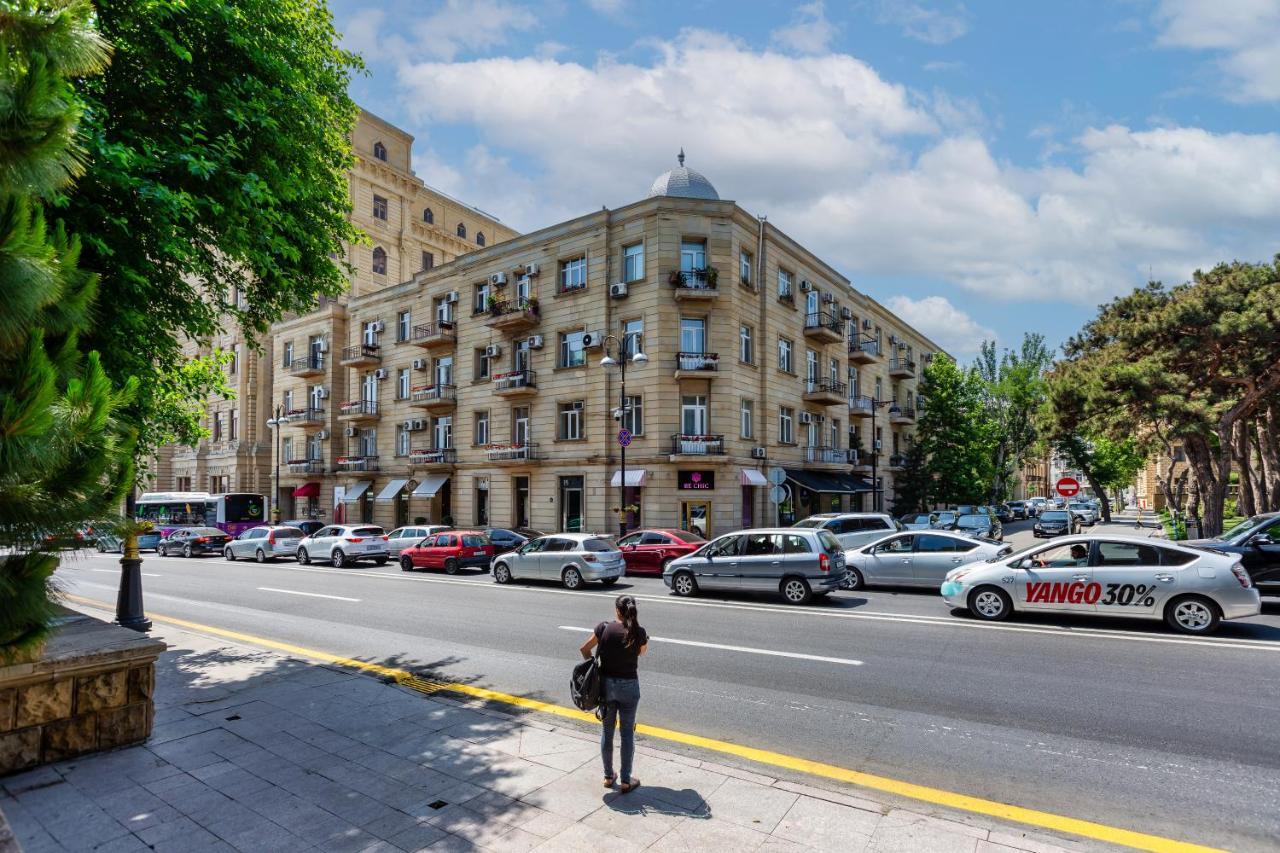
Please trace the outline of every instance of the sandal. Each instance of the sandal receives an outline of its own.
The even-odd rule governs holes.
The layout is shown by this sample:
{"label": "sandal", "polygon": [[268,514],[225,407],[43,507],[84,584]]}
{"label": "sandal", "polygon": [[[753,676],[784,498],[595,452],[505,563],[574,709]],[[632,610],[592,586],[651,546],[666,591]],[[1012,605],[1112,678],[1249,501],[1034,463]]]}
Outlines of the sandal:
{"label": "sandal", "polygon": [[616,775],[614,776],[605,776],[603,779],[603,787],[608,789],[613,787],[615,783],[616,779]]}
{"label": "sandal", "polygon": [[637,778],[633,778],[630,782],[624,783],[621,785],[619,789],[621,793],[628,793],[640,787],[640,780]]}

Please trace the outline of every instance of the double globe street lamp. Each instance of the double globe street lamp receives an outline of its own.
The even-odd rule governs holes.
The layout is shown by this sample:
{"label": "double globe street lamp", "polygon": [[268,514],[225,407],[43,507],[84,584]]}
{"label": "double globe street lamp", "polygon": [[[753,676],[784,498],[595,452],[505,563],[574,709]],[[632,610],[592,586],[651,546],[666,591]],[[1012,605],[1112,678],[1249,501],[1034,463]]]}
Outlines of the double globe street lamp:
{"label": "double globe street lamp", "polygon": [[[613,335],[608,335],[603,342],[605,355],[599,363],[602,368],[610,369],[616,366],[620,371],[620,390],[619,405],[612,410],[613,419],[621,424],[626,416],[632,409],[626,394],[626,369],[628,361],[641,366],[650,360],[640,348],[639,335],[633,337],[635,353],[628,354],[624,342]],[[620,435],[620,491],[618,515],[619,537],[626,534],[627,503],[626,452],[627,442],[622,441]],[[617,358],[611,355],[611,351],[616,354]]]}
{"label": "double globe street lamp", "polygon": [[279,505],[280,489],[280,468],[281,460],[282,428],[285,424],[283,404],[277,404],[273,417],[266,422],[269,429],[274,432],[275,448],[274,484],[272,506],[272,522],[277,525],[282,517]]}

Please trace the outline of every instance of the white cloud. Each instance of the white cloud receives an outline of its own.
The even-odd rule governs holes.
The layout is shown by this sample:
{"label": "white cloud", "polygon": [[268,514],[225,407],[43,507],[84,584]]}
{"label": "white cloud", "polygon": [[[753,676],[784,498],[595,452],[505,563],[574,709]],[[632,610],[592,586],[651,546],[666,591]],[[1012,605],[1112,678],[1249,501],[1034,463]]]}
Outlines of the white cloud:
{"label": "white cloud", "polygon": [[930,296],[917,300],[904,296],[895,296],[886,301],[887,307],[919,331],[931,339],[963,364],[977,355],[981,341],[997,339],[995,332],[979,323],[943,296]]}
{"label": "white cloud", "polygon": [[905,36],[927,43],[938,45],[948,43],[965,35],[969,29],[968,12],[962,4],[956,4],[948,11],[902,0],[879,0],[877,18],[882,23],[898,26]]}
{"label": "white cloud", "polygon": [[1219,55],[1218,66],[1228,80],[1228,98],[1245,102],[1280,101],[1280,4],[1273,0],[1161,0],[1156,16],[1157,23],[1162,27],[1158,43],[1167,47],[1213,52]]}
{"label": "white cloud", "polygon": [[411,61],[425,57],[449,61],[461,54],[488,50],[507,44],[514,35],[538,28],[539,21],[532,11],[523,6],[503,0],[445,0],[431,14],[415,19],[398,19],[394,31],[384,31],[385,14],[377,10],[362,10],[348,22],[344,44],[369,56],[379,55],[402,61]]}
{"label": "white cloud", "polygon": [[625,11],[627,4],[627,0],[586,0],[587,5],[597,13],[611,17],[618,17]]}
{"label": "white cloud", "polygon": [[816,1],[796,7],[791,23],[787,26],[774,30],[771,34],[771,41],[781,48],[803,54],[819,54],[827,52],[838,31],[837,27],[826,17],[823,0]]}

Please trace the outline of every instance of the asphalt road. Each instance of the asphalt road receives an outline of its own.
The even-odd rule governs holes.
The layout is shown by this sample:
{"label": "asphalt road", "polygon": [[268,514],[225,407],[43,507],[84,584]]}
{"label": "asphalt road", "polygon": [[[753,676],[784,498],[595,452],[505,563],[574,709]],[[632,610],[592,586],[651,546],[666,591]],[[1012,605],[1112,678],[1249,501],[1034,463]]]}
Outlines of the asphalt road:
{"label": "asphalt road", "polygon": [[[1280,599],[1268,602],[1261,617],[1225,624],[1214,638],[1181,638],[1153,622],[1042,615],[993,626],[950,614],[934,593],[900,590],[845,591],[814,607],[792,608],[773,598],[749,596],[675,599],[656,578],[628,578],[613,588],[570,593],[550,584],[495,585],[487,575],[451,576],[401,573],[394,565],[341,569],[146,556],[143,568],[147,608],[156,613],[427,672],[431,675],[568,704],[568,674],[589,628],[611,616],[611,598],[624,590],[638,597],[640,618],[654,639],[642,664],[641,721],[705,736],[779,751],[914,782],[1160,835],[1239,850],[1275,850],[1280,822]],[[114,601],[118,555],[88,555],[70,560],[58,574],[66,591],[101,601]],[[1015,544],[1031,538],[1022,521],[1009,527]]]}

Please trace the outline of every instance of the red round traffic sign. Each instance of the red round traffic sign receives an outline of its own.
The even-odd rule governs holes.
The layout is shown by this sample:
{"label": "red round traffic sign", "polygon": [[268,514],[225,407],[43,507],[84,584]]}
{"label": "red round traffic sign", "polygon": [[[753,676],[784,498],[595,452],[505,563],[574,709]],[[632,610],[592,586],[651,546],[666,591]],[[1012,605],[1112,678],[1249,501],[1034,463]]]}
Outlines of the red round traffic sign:
{"label": "red round traffic sign", "polygon": [[1056,482],[1056,490],[1059,495],[1066,497],[1072,497],[1077,495],[1080,491],[1080,484],[1075,478],[1067,477],[1063,477]]}

